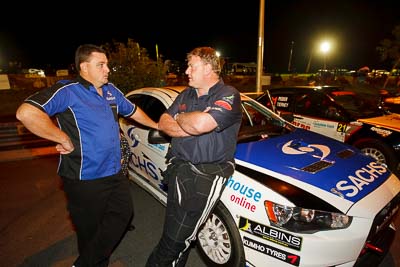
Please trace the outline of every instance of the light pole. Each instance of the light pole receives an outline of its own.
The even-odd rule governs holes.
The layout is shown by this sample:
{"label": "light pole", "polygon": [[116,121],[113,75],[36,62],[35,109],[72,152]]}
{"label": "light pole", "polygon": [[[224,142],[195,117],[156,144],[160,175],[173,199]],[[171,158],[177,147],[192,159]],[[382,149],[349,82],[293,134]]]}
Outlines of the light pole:
{"label": "light pole", "polygon": [[258,38],[257,59],[257,63],[256,84],[256,88],[257,92],[261,92],[262,90],[262,81],[261,81],[263,73],[263,66],[264,38],[264,26],[265,0],[260,0],[259,13]]}
{"label": "light pole", "polygon": [[309,73],[312,59],[313,51],[311,51],[310,54],[306,69],[306,73]]}
{"label": "light pole", "polygon": [[331,45],[328,41],[325,41],[321,43],[320,48],[321,52],[323,53],[324,59],[324,68],[322,69],[326,70],[327,66],[326,65],[326,61],[327,53],[330,51]]}
{"label": "light pole", "polygon": [[293,51],[294,41],[292,41],[291,44],[290,52],[289,57],[288,68],[288,72],[291,72],[291,66]]}

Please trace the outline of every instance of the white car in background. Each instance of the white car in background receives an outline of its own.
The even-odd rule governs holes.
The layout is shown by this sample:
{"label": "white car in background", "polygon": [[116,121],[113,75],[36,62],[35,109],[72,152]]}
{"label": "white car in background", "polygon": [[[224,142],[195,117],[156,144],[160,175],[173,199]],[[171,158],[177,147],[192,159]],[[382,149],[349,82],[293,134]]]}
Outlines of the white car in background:
{"label": "white car in background", "polygon": [[41,77],[45,77],[45,74],[44,70],[40,69],[30,68],[29,70],[28,68],[28,73],[31,74],[37,75]]}
{"label": "white car in background", "polygon": [[[243,119],[237,143],[237,150],[235,154],[236,170],[229,179],[219,202],[197,236],[197,248],[207,266],[258,266],[378,266],[393,241],[395,231],[393,220],[397,214],[400,200],[400,180],[383,166],[354,147],[321,135],[294,126],[254,100],[242,95]],[[120,127],[131,148],[132,154],[129,164],[130,179],[149,192],[165,205],[168,188],[163,183],[162,172],[166,167],[165,158],[169,145],[168,137],[157,131],[147,129],[131,120],[120,118]],[[143,109],[156,122],[184,87],[166,87],[161,88],[143,88],[129,92],[126,97]]]}

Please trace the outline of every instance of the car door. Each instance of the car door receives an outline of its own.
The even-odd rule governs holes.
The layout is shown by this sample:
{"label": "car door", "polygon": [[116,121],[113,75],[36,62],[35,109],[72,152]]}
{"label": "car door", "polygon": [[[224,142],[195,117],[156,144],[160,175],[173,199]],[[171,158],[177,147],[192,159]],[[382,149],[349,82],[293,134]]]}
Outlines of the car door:
{"label": "car door", "polygon": [[[165,166],[165,158],[168,148],[168,144],[152,144],[148,143],[149,128],[141,126],[131,120],[126,123],[122,123],[122,128],[130,138],[127,138],[132,152],[132,159],[130,162],[131,169],[156,187],[163,188],[161,172]],[[128,97],[129,100],[137,105],[151,118],[158,123],[161,114],[166,110],[166,106],[158,99],[158,95],[135,94]]]}

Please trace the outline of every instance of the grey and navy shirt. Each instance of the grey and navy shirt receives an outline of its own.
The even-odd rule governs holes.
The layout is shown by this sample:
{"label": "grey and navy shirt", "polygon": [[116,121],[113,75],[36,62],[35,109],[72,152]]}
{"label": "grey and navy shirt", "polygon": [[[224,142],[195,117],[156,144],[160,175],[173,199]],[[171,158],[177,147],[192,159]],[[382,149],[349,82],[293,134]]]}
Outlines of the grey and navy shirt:
{"label": "grey and navy shirt", "polygon": [[196,89],[191,87],[186,88],[176,99],[166,112],[173,116],[178,113],[197,111],[203,111],[208,107],[212,108],[208,112],[215,120],[218,124],[217,128],[210,132],[201,135],[175,138],[172,138],[170,150],[167,157],[175,157],[179,159],[192,162],[193,164],[208,163],[222,163],[228,161],[233,161],[236,147],[237,137],[241,122],[242,117],[240,93],[233,87],[226,84],[221,80],[210,88],[208,94],[198,97]]}
{"label": "grey and navy shirt", "polygon": [[39,108],[45,112],[50,116],[55,116],[59,126],[71,139],[75,149],[72,153],[60,156],[60,161],[58,169],[58,174],[62,177],[79,180],[90,180],[113,175],[120,171],[121,167],[121,156],[119,130],[118,118],[118,114],[128,117],[132,115],[137,107],[124,97],[123,93],[111,83],[106,84],[102,86],[103,96],[100,96],[93,85],[79,76],[76,80],[60,82],[49,88],[38,92],[27,98],[25,102],[33,105]]}

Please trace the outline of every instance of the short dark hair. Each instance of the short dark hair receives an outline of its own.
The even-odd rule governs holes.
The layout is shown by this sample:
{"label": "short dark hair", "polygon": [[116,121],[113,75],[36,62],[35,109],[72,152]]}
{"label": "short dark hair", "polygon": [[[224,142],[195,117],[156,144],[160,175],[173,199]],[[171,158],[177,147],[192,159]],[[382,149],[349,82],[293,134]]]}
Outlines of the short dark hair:
{"label": "short dark hair", "polygon": [[75,66],[77,71],[79,72],[80,70],[80,63],[87,61],[89,61],[88,60],[93,52],[103,53],[106,54],[106,51],[101,47],[96,45],[90,44],[82,44],[84,45],[80,45],[76,50],[75,55]]}

